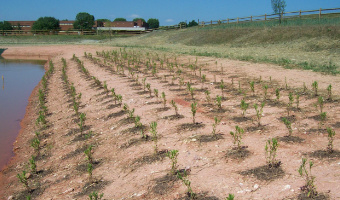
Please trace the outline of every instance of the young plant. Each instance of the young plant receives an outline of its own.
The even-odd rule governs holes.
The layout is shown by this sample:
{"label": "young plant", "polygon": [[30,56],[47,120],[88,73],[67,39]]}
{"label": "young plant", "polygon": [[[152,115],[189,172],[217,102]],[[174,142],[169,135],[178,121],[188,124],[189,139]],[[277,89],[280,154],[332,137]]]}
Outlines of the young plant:
{"label": "young plant", "polygon": [[277,103],[279,101],[280,97],[280,90],[278,87],[275,91],[276,99]]}
{"label": "young plant", "polygon": [[128,118],[130,119],[134,118],[134,113],[135,109],[134,108],[131,110],[126,111],[128,112]]}
{"label": "young plant", "polygon": [[294,97],[292,92],[290,92],[288,98],[289,96],[289,101],[287,109],[288,115],[289,117],[290,111],[291,109],[294,101]]}
{"label": "young plant", "polygon": [[300,99],[300,95],[298,93],[296,96],[296,108],[299,109],[300,109],[299,106],[300,102],[299,97]]}
{"label": "young plant", "polygon": [[89,195],[90,200],[101,200],[103,198],[104,194],[105,193],[103,193],[99,195],[98,192],[95,191],[90,194]]}
{"label": "young plant", "polygon": [[246,111],[248,109],[249,105],[249,103],[246,103],[244,99],[242,99],[241,102],[240,106],[242,110],[242,116],[245,117]]}
{"label": "young plant", "polygon": [[258,126],[261,126],[260,121],[262,117],[263,112],[263,108],[265,104],[265,102],[262,102],[261,104],[261,108],[259,109],[257,104],[254,104],[255,112],[256,110],[256,115],[258,122]]}
{"label": "young plant", "polygon": [[195,125],[195,117],[197,109],[197,102],[193,102],[191,105],[191,109],[193,118],[193,122]]}
{"label": "young plant", "polygon": [[122,104],[122,99],[123,101],[122,95],[118,94],[117,96],[116,94],[116,99],[118,100],[119,104]]}
{"label": "young plant", "polygon": [[333,151],[333,142],[335,134],[335,131],[328,127],[327,129],[328,135],[328,144],[327,149],[328,153],[333,153],[334,149]]}
{"label": "young plant", "polygon": [[106,81],[104,81],[104,85],[103,86],[104,90],[107,95],[109,94],[109,92]]}
{"label": "young plant", "polygon": [[151,130],[150,128],[150,130],[152,135],[152,139],[154,142],[154,154],[157,155],[158,153],[158,148],[157,143],[158,139],[157,132],[157,122],[153,121],[155,122],[151,122],[150,125]]}
{"label": "young plant", "polygon": [[171,104],[174,108],[175,110],[175,115],[178,116],[178,108],[175,101],[173,100],[172,99]]}
{"label": "young plant", "polygon": [[216,97],[216,104],[219,110],[223,109],[222,108],[222,97],[218,95]]}
{"label": "young plant", "polygon": [[241,149],[241,146],[242,142],[241,142],[244,131],[245,130],[239,127],[240,126],[235,126],[236,131],[234,132],[230,131],[230,135],[232,136],[234,141],[233,140],[234,145],[237,145],[237,148],[240,149]]}
{"label": "young plant", "polygon": [[146,78],[143,78],[142,81],[143,85],[143,89],[145,92],[146,84]]}
{"label": "young plant", "polygon": [[84,113],[80,113],[79,118],[80,121],[79,121],[78,125],[80,129],[81,135],[83,133],[85,121],[86,119],[86,114]]}
{"label": "young plant", "polygon": [[190,198],[190,199],[194,199],[196,198],[196,194],[193,191],[191,187],[191,182],[186,178],[186,174],[182,175],[184,174],[178,173],[177,175],[178,179],[182,180],[183,184],[187,187],[187,193]]}
{"label": "young plant", "polygon": [[269,167],[270,168],[274,167],[278,167],[280,164],[280,162],[276,160],[277,149],[278,147],[278,142],[276,138],[275,138],[270,139],[272,140],[268,139],[265,146],[266,157],[267,163]]}
{"label": "young plant", "polygon": [[268,85],[264,85],[263,87],[264,91],[264,100],[268,99],[267,98]]}
{"label": "young plant", "polygon": [[36,157],[32,155],[32,156],[29,160],[31,172],[35,174],[37,173],[37,169],[35,168],[37,168],[36,163]]}
{"label": "young plant", "polygon": [[93,164],[93,160],[92,151],[93,145],[90,145],[84,152],[86,156],[86,161],[87,159],[89,163],[92,164]]}
{"label": "young plant", "polygon": [[319,127],[321,130],[321,127],[324,123],[327,117],[327,113],[326,112],[322,112],[320,115],[320,127]]}
{"label": "young plant", "polygon": [[202,90],[204,88],[204,84],[206,80],[206,75],[203,74],[201,78],[202,86]]}
{"label": "young plant", "polygon": [[225,87],[223,79],[222,78],[219,86],[221,90],[222,98],[224,95],[223,94],[223,90]]}
{"label": "young plant", "polygon": [[306,158],[302,158],[302,163],[299,168],[298,171],[301,177],[302,176],[303,176],[305,180],[305,184],[302,188],[302,191],[306,191],[307,193],[307,197],[312,198],[316,196],[317,196],[318,192],[317,193],[316,188],[314,184],[315,178],[316,177],[312,176],[311,170],[313,166],[313,162],[311,160],[309,163],[309,172],[306,167],[307,160]]}
{"label": "young plant", "polygon": [[225,200],[234,200],[235,197],[234,194],[229,194],[228,197],[225,198]]}
{"label": "young plant", "polygon": [[149,92],[151,98],[152,96],[152,92],[150,83],[147,83],[146,86],[146,87]]}
{"label": "young plant", "polygon": [[171,174],[175,175],[177,172],[177,164],[178,150],[171,150],[169,151],[168,151],[166,155],[170,158],[172,162],[171,167]]}
{"label": "young plant", "polygon": [[30,186],[29,188],[28,180],[26,176],[26,171],[22,171],[22,172],[21,174],[17,174],[17,176],[19,180],[19,182],[21,182],[30,194],[31,190]]}
{"label": "young plant", "polygon": [[332,100],[332,85],[330,84],[327,88],[328,96],[328,100]]}
{"label": "young plant", "polygon": [[213,127],[212,134],[215,139],[217,139],[216,130],[218,124],[220,123],[221,119],[217,119],[219,118],[215,116],[214,118],[214,122]]}
{"label": "young plant", "polygon": [[319,82],[315,81],[312,83],[312,87],[314,91],[314,95],[317,96],[318,96],[318,83]]}
{"label": "young plant", "polygon": [[291,123],[287,118],[283,118],[282,120],[285,125],[287,128],[289,132],[288,136],[290,137],[292,133],[292,130]]}
{"label": "young plant", "polygon": [[30,146],[33,147],[33,148],[37,154],[38,155],[39,155],[40,147],[40,140],[38,138],[34,138],[31,142]]}
{"label": "young plant", "polygon": [[89,182],[92,182],[92,176],[93,168],[93,164],[89,163],[87,165],[87,171],[89,175]]}
{"label": "young plant", "polygon": [[321,95],[318,99],[317,105],[318,104],[320,109],[320,113],[324,112],[323,111],[324,101],[324,99]]}
{"label": "young plant", "polygon": [[154,89],[154,94],[158,100],[159,94],[158,89]]}
{"label": "young plant", "polygon": [[207,102],[210,103],[211,103],[210,91],[208,90],[206,90],[205,93]]}
{"label": "young plant", "polygon": [[165,93],[163,92],[162,91],[162,96],[164,108],[166,108],[166,102],[167,102]]}
{"label": "young plant", "polygon": [[249,81],[251,91],[252,91],[254,97],[255,93],[255,86],[254,88],[255,83],[256,82],[252,81],[250,83]]}

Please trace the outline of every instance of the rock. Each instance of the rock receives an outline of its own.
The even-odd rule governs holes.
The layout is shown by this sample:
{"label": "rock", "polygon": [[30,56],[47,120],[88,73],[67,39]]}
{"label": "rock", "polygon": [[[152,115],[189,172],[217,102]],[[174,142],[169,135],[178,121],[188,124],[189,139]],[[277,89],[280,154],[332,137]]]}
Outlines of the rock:
{"label": "rock", "polygon": [[10,196],[6,199],[9,200],[13,200],[15,198],[12,196]]}
{"label": "rock", "polygon": [[26,173],[25,177],[27,178],[25,179],[29,179],[31,177],[31,173]]}
{"label": "rock", "polygon": [[282,191],[284,191],[290,189],[292,187],[289,185],[285,185]]}
{"label": "rock", "polygon": [[257,184],[256,183],[253,187],[255,190],[259,188],[259,185]]}

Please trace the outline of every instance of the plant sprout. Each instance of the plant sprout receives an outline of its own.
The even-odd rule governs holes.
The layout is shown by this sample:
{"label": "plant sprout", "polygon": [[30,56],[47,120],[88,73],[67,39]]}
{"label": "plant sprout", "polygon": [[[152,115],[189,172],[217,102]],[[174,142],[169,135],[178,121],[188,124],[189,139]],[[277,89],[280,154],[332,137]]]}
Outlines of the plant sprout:
{"label": "plant sprout", "polygon": [[223,94],[223,90],[225,87],[223,79],[221,79],[220,86],[219,86],[221,90],[222,98],[224,95]]}
{"label": "plant sprout", "polygon": [[223,109],[222,108],[222,97],[218,95],[216,97],[216,105],[217,105],[219,110]]}
{"label": "plant sprout", "polygon": [[154,94],[158,100],[159,94],[158,89],[154,89]]}
{"label": "plant sprout", "polygon": [[271,141],[269,138],[266,143],[265,148],[267,163],[269,167],[270,168],[278,166],[278,165],[280,162],[276,160],[277,149],[279,145],[278,146],[278,142],[276,138],[272,138]]}
{"label": "plant sprout", "polygon": [[221,119],[217,119],[219,118],[215,116],[214,118],[213,129],[212,134],[215,139],[217,139],[216,130],[217,125],[220,123]]}
{"label": "plant sprout", "polygon": [[26,171],[22,171],[22,172],[21,174],[17,174],[17,176],[19,180],[19,182],[21,182],[27,190],[29,192],[31,192],[31,190],[29,186],[27,177],[26,176]]}
{"label": "plant sprout", "polygon": [[317,196],[318,192],[317,193],[316,188],[314,184],[315,178],[311,173],[311,170],[313,166],[313,162],[311,161],[309,161],[309,171],[307,170],[306,165],[307,160],[306,158],[302,158],[302,163],[298,170],[299,174],[304,177],[305,181],[306,184],[304,185],[303,190],[306,190],[307,194],[307,197],[313,198],[313,197]]}
{"label": "plant sprout", "polygon": [[287,109],[288,115],[289,116],[291,108],[292,108],[293,100],[294,102],[294,97],[292,92],[290,92],[289,95],[289,101]]}
{"label": "plant sprout", "polygon": [[153,121],[155,122],[151,122],[150,125],[151,130],[150,130],[152,135],[152,139],[154,142],[154,154],[157,155],[158,153],[158,148],[157,143],[158,139],[157,132],[157,122]]}
{"label": "plant sprout", "polygon": [[187,179],[180,173],[178,173],[177,176],[181,181],[182,179],[183,184],[187,187],[187,192],[190,198],[190,199],[194,199],[196,198],[196,194],[193,191],[191,187],[191,182]]}
{"label": "plant sprout", "polygon": [[37,168],[36,163],[36,157],[32,155],[30,159],[29,160],[30,166],[32,173],[36,174],[37,172],[36,166]]}
{"label": "plant sprout", "polygon": [[95,191],[90,194],[89,195],[90,200],[101,200],[103,198],[104,194],[105,193],[103,193],[99,195],[98,192]]}
{"label": "plant sprout", "polygon": [[80,121],[78,124],[78,125],[80,129],[81,135],[83,132],[84,126],[86,118],[86,114],[84,113],[80,113],[79,117]]}
{"label": "plant sprout", "polygon": [[255,85],[254,81],[250,81],[252,82],[249,82],[251,91],[253,92],[253,95],[255,95],[255,90],[254,83]]}
{"label": "plant sprout", "polygon": [[313,89],[314,91],[314,95],[317,96],[318,96],[318,82],[316,81],[315,80],[312,84]]}
{"label": "plant sprout", "polygon": [[237,147],[240,151],[241,147],[242,141],[241,142],[244,131],[245,130],[239,127],[240,126],[235,126],[236,131],[234,132],[230,131],[230,135],[232,136],[234,141],[233,140],[234,145],[237,145]]}
{"label": "plant sprout", "polygon": [[195,117],[197,109],[197,102],[193,102],[191,105],[191,109],[193,118],[193,122],[195,125]]}
{"label": "plant sprout", "polygon": [[328,127],[327,129],[328,137],[328,144],[327,149],[328,153],[333,153],[334,149],[333,151],[333,142],[335,134],[335,131]]}
{"label": "plant sprout", "polygon": [[164,108],[166,107],[166,102],[167,102],[165,93],[163,92],[162,91],[162,96]]}
{"label": "plant sprout", "polygon": [[276,99],[277,103],[279,101],[280,97],[280,90],[278,87],[275,91]]}
{"label": "plant sprout", "polygon": [[263,112],[263,108],[265,104],[264,102],[261,103],[261,107],[262,108],[258,109],[258,105],[256,104],[254,104],[255,112],[256,110],[256,115],[258,122],[258,126],[262,125],[260,123],[260,121],[262,117]]}
{"label": "plant sprout", "polygon": [[177,164],[178,150],[172,150],[168,151],[166,155],[170,158],[172,162],[171,168],[171,172],[174,176],[176,174],[177,170]]}
{"label": "plant sprout", "polygon": [[263,87],[264,91],[264,100],[268,99],[267,98],[268,85],[264,85]]}
{"label": "plant sprout", "polygon": [[93,163],[92,151],[93,145],[90,145],[84,152],[86,156],[86,160],[88,160],[90,164],[94,164]]}
{"label": "plant sprout", "polygon": [[210,103],[211,101],[210,92],[211,91],[207,90],[205,92],[207,102]]}
{"label": "plant sprout", "polygon": [[289,132],[288,136],[290,137],[292,133],[292,130],[291,123],[287,118],[283,118],[282,120],[285,125],[287,128]]}
{"label": "plant sprout", "polygon": [[171,104],[174,108],[175,110],[175,115],[178,116],[178,108],[175,101],[173,100],[172,99]]}
{"label": "plant sprout", "polygon": [[330,84],[327,88],[328,96],[328,100],[332,100],[332,85]]}
{"label": "plant sprout", "polygon": [[246,103],[244,99],[242,99],[241,102],[240,106],[243,111],[242,112],[242,116],[245,117],[246,111],[248,109],[249,105],[249,103]]}

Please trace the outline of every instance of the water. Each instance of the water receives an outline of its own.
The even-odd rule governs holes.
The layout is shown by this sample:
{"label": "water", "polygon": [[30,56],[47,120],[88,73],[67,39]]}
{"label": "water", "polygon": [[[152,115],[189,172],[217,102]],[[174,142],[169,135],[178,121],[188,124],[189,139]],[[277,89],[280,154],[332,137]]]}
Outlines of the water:
{"label": "water", "polygon": [[0,169],[2,169],[14,154],[13,153],[13,145],[20,129],[20,122],[24,116],[29,97],[34,87],[38,84],[45,72],[43,64],[44,65],[45,61],[35,61],[13,60],[5,60],[0,55],[0,86],[1,84],[0,93]]}

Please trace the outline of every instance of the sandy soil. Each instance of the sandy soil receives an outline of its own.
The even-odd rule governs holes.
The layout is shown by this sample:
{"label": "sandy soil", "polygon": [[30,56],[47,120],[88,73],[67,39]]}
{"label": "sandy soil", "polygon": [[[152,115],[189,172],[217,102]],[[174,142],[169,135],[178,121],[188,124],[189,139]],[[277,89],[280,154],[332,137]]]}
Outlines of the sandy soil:
{"label": "sandy soil", "polygon": [[[196,89],[193,101],[185,86],[179,87],[177,78],[171,85],[172,74],[168,68],[160,69],[160,63],[155,57],[164,58],[163,52],[149,52],[151,63],[155,62],[158,69],[157,77],[152,77],[151,70],[146,70],[145,62],[149,59],[144,51],[126,49],[129,55],[141,56],[140,72],[135,71],[134,78],[138,74],[140,83],[144,77],[153,88],[165,93],[167,101],[166,108],[163,107],[162,100],[144,91],[142,85],[137,85],[128,72],[128,60],[121,63],[125,67],[124,75],[116,72],[117,65],[112,61],[96,55],[96,51],[113,50],[120,52],[119,48],[105,46],[75,45],[57,45],[53,46],[9,47],[2,56],[48,56],[54,63],[55,71],[48,80],[46,105],[48,110],[47,121],[49,127],[42,129],[34,123],[38,115],[38,89],[43,86],[38,85],[32,93],[18,138],[14,145],[15,156],[0,174],[0,199],[26,199],[27,192],[16,176],[24,170],[29,171],[28,159],[35,153],[30,146],[35,131],[40,131],[41,148],[37,163],[38,175],[33,174],[28,178],[29,186],[35,190],[31,193],[33,199],[88,199],[88,194],[94,191],[104,194],[104,199],[188,199],[185,185],[175,177],[169,175],[172,161],[161,153],[154,157],[154,142],[142,140],[139,131],[134,128],[134,119],[128,119],[121,105],[116,105],[110,91],[107,95],[103,86],[97,86],[91,76],[96,77],[103,84],[105,80],[108,90],[114,88],[116,93],[122,95],[124,104],[128,105],[130,110],[135,109],[134,116],[140,116],[147,133],[151,137],[149,125],[155,120],[158,124],[158,151],[178,149],[178,169],[185,169],[190,173],[186,178],[191,181],[192,190],[202,199],[224,199],[230,193],[235,194],[236,199],[297,199],[305,180],[297,172],[301,162],[301,157],[305,157],[314,162],[312,170],[317,191],[331,199],[340,199],[340,135],[340,112],[339,97],[340,77],[306,71],[282,69],[278,66],[204,57],[197,57],[197,65],[202,67],[202,74],[206,75],[208,81],[202,86],[199,78],[187,67],[181,68],[185,82],[191,82]],[[277,158],[282,164],[271,177],[268,168],[255,174],[258,168],[266,165],[265,152],[264,148],[267,140],[274,137],[284,138],[289,132],[280,118],[287,117],[288,92],[300,93],[300,109],[296,109],[295,101],[290,114],[294,136],[304,140],[300,143],[279,141]],[[81,135],[78,125],[79,120],[73,109],[72,98],[62,78],[62,63],[61,58],[65,58],[67,63],[66,73],[69,82],[74,84],[77,94],[81,93],[79,112],[86,114],[84,134],[93,133],[88,139]],[[318,101],[311,90],[311,84],[314,80],[318,82],[319,94],[327,98],[327,86],[332,83],[333,101],[325,101],[324,110],[328,117],[320,129],[319,110],[313,105]],[[229,131],[235,131],[236,124],[246,130],[241,141],[249,152],[246,158],[231,158],[230,151],[235,146]],[[214,82],[215,76],[217,82],[223,79],[226,86],[223,93],[222,111],[207,102],[204,91],[209,88],[213,102],[216,96],[222,94],[218,84]],[[268,95],[261,120],[261,127],[257,126],[256,115],[253,103],[263,103],[265,83],[269,86]],[[84,151],[89,145],[93,145],[94,170],[91,183],[86,168],[87,162]],[[195,62],[196,57],[172,55],[165,55],[169,62],[186,66]],[[321,155],[328,145],[326,127],[332,127],[336,133],[334,141],[334,154]],[[217,127],[218,139],[211,138],[211,133],[215,115],[222,120]],[[241,117],[240,103],[243,97],[249,105],[245,119]],[[71,59],[75,53],[89,73],[89,77],[82,73],[77,62]],[[198,102],[198,110],[193,124],[191,105],[194,101]],[[177,103],[181,117],[174,116],[175,110],[170,103],[172,99]],[[281,88],[281,96],[279,104],[275,102],[275,88]],[[249,81],[255,81],[255,93],[250,92]],[[84,52],[91,53],[95,59],[85,58]],[[238,83],[246,94],[239,94]],[[302,87],[305,82],[308,90],[304,93]],[[285,90],[285,78],[289,88]]]}

